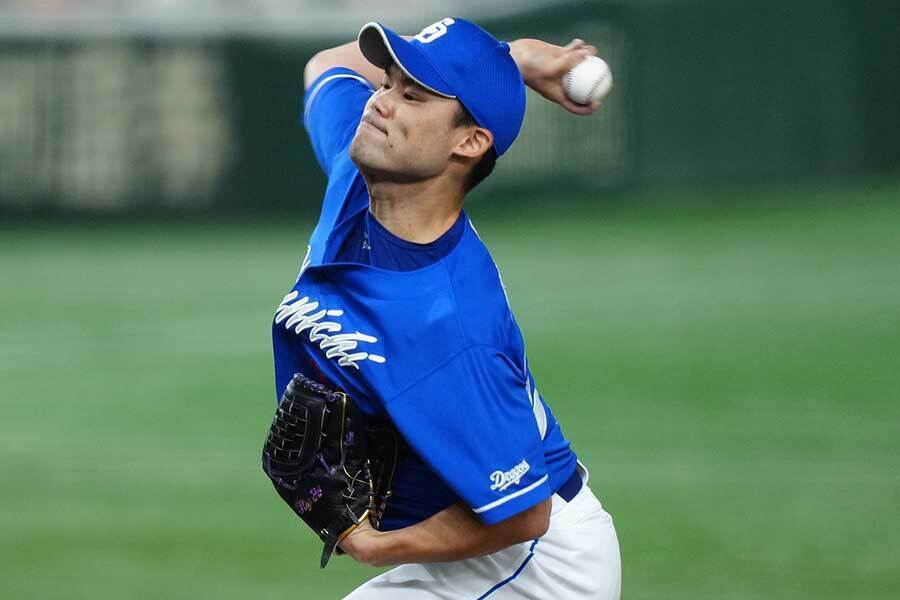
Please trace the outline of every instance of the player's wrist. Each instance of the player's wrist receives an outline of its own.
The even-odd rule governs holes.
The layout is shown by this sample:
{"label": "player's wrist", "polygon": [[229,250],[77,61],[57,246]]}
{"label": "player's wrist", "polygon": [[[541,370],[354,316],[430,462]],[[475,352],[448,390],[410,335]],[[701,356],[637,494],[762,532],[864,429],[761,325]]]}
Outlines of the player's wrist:
{"label": "player's wrist", "polygon": [[379,567],[390,566],[396,563],[390,559],[390,544],[391,532],[383,532],[373,529],[368,529],[358,538],[356,547],[354,559],[364,564],[375,567]]}
{"label": "player's wrist", "polygon": [[342,551],[356,561],[363,564],[376,567],[390,566],[403,561],[397,559],[397,553],[403,542],[398,535],[402,530],[398,530],[385,532],[375,529],[368,521],[364,521],[343,538],[340,544]]}
{"label": "player's wrist", "polygon": [[357,554],[354,559],[374,567],[387,567],[400,564],[422,562],[434,562],[432,552],[442,548],[436,544],[434,536],[422,535],[421,524],[389,531],[367,530],[365,540],[360,540],[355,550]]}

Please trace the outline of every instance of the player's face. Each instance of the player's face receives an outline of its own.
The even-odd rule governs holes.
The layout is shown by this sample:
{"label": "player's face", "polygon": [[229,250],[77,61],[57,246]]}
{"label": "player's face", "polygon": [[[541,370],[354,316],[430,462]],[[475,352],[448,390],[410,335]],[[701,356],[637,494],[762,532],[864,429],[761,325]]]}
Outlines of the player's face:
{"label": "player's face", "polygon": [[368,101],[350,148],[350,156],[361,172],[376,180],[389,181],[417,181],[435,177],[443,173],[451,163],[452,150],[460,141],[463,132],[453,126],[458,109],[458,100],[441,97],[426,90],[407,77],[393,64],[385,73],[382,85]]}

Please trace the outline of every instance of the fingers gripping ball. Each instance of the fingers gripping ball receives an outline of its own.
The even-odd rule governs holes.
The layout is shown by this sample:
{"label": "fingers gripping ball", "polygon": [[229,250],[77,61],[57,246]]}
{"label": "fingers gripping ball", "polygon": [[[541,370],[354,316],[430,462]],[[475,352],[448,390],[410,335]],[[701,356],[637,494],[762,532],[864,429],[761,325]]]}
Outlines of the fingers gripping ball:
{"label": "fingers gripping ball", "polygon": [[608,95],[612,88],[613,80],[611,71],[606,62],[595,56],[588,56],[563,76],[563,88],[567,97],[578,104],[588,105],[600,101]]}
{"label": "fingers gripping ball", "polygon": [[[286,388],[275,414],[263,447],[262,466],[279,495],[288,505],[324,542],[321,566],[325,566],[338,543],[367,517],[377,528],[381,512],[390,494],[390,486],[396,457],[396,445],[390,455],[381,441],[376,442],[354,400],[342,392],[334,391],[297,373]],[[374,451],[385,453],[375,457]]]}

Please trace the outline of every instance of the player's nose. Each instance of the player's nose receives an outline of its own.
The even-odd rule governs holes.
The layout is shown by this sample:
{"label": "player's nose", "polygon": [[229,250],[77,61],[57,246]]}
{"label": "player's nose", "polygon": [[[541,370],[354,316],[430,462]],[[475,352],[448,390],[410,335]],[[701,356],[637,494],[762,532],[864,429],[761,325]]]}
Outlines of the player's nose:
{"label": "player's nose", "polygon": [[387,94],[382,93],[380,94],[376,94],[373,98],[371,104],[372,109],[377,112],[380,117],[385,118],[389,116],[392,110],[392,102],[387,96]]}

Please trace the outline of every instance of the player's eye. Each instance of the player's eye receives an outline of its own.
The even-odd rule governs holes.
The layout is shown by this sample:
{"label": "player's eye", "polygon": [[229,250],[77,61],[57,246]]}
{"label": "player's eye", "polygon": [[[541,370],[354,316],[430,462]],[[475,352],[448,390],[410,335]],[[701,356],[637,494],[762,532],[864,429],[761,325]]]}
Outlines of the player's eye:
{"label": "player's eye", "polygon": [[418,97],[413,94],[412,94],[408,92],[404,93],[404,99],[408,100],[409,101],[417,101]]}
{"label": "player's eye", "polygon": [[381,87],[383,89],[390,89],[390,85],[389,81],[385,80],[383,82],[382,80]]}

